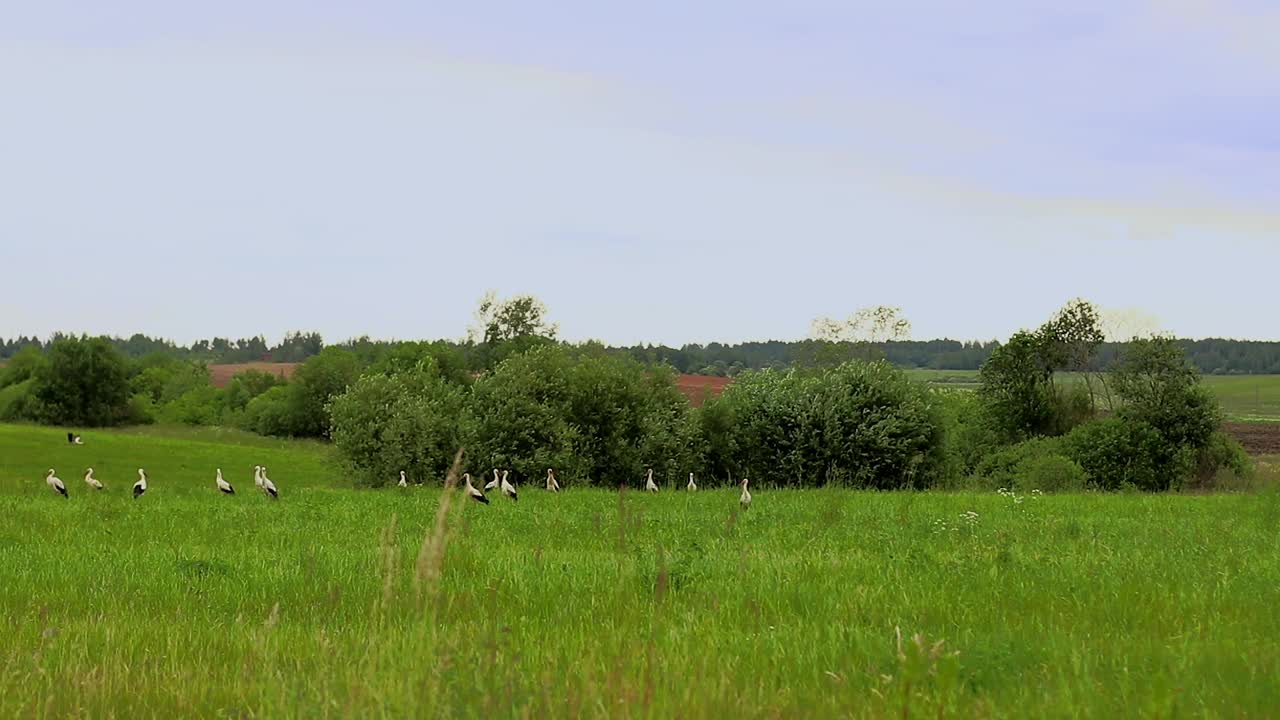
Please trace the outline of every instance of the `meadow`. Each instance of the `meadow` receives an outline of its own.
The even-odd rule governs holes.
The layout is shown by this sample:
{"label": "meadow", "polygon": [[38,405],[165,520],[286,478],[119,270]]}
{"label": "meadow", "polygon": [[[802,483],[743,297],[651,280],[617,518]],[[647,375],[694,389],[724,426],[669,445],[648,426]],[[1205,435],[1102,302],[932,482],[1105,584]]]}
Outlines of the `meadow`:
{"label": "meadow", "polygon": [[[411,489],[353,490],[333,468],[325,446],[215,430],[156,430],[87,433],[84,447],[70,446],[56,429],[0,425],[0,717],[706,717],[1268,717],[1280,706],[1280,494],[1014,496],[991,493],[875,493],[828,490],[772,491],[761,481],[750,511],[739,511],[736,489],[645,493],[569,489],[558,496],[527,486],[516,503],[495,496],[487,507],[441,492],[439,479]],[[282,494],[276,503],[253,491],[251,466],[266,463]],[[152,489],[136,502],[128,494],[138,466],[147,467]],[[68,483],[71,499],[56,496],[42,481],[50,466]],[[216,466],[238,487],[236,497],[220,496],[212,484]],[[79,479],[90,464],[107,489],[93,494]]]}

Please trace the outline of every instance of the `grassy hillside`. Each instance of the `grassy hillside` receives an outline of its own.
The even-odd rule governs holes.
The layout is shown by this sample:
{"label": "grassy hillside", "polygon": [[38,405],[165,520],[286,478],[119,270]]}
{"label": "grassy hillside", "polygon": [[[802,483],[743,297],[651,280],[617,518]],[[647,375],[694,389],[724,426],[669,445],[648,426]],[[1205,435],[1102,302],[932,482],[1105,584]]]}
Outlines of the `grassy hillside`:
{"label": "grassy hillside", "polygon": [[[453,503],[439,534],[434,529],[441,492],[433,487],[373,492],[336,489],[321,447],[238,436],[185,438],[93,432],[84,447],[69,447],[55,430],[0,426],[0,619],[0,717],[326,717],[715,717],[1094,716],[1271,716],[1280,704],[1280,613],[1280,495],[1007,497],[996,495],[757,490],[754,507],[740,514],[735,491],[624,493],[570,489],[559,496],[524,487],[519,502]],[[266,461],[284,494],[276,504],[251,491],[251,466]],[[214,465],[234,470],[241,494],[223,498],[211,486]],[[41,470],[56,466],[74,490],[68,501],[46,489]],[[126,488],[139,464],[154,477],[152,492],[135,502]],[[109,490],[89,494],[74,471],[93,463]]]}

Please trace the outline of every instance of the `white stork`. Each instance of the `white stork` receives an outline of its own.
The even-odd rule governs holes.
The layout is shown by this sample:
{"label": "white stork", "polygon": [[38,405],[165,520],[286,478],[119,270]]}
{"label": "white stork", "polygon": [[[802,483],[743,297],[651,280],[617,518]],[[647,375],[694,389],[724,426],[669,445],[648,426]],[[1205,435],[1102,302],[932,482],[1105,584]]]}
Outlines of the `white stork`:
{"label": "white stork", "polygon": [[133,486],[133,498],[136,499],[143,495],[147,490],[148,485],[144,470],[140,467],[138,470],[139,479]]}
{"label": "white stork", "polygon": [[217,489],[223,493],[229,495],[234,495],[235,493],[233,486],[226,481],[223,477],[221,469],[217,467],[215,481]]}
{"label": "white stork", "polygon": [[484,485],[484,491],[490,491],[498,487],[500,483],[499,472],[498,468],[493,468],[493,479]]}
{"label": "white stork", "polygon": [[258,465],[255,465],[255,472],[254,476],[255,486],[259,489],[265,491],[262,475],[262,467]]}
{"label": "white stork", "polygon": [[560,487],[557,480],[554,475],[552,468],[548,468],[547,474],[546,489],[553,492],[560,492]]}
{"label": "white stork", "polygon": [[398,487],[403,488],[409,487],[408,485],[405,471],[401,470],[399,476]]}
{"label": "white stork", "polygon": [[653,469],[649,467],[647,474],[646,484],[645,488],[647,492],[656,493],[660,490],[653,480]]}
{"label": "white stork", "polygon": [[510,498],[514,501],[518,501],[517,491],[514,485],[513,485],[507,480],[508,474],[508,470],[503,470],[500,485],[502,494]]}
{"label": "white stork", "polygon": [[695,491],[698,489],[696,484],[694,480],[694,473],[691,472],[689,475],[689,481],[686,489],[689,491]]}
{"label": "white stork", "polygon": [[474,500],[487,505],[489,501],[482,491],[477,489],[472,485],[469,473],[464,473],[464,478],[465,484],[464,489],[467,495]]}
{"label": "white stork", "polygon": [[46,482],[52,489],[60,494],[65,498],[70,498],[64,483],[60,478],[56,477],[54,469],[49,469]]}
{"label": "white stork", "polygon": [[741,481],[742,491],[740,498],[740,503],[743,510],[748,509],[752,501],[752,494],[747,490],[748,480],[746,477]]}
{"label": "white stork", "polygon": [[89,486],[97,490],[102,490],[103,486],[100,481],[96,479],[93,475],[94,470],[91,466],[87,471],[84,477],[84,482]]}
{"label": "white stork", "polygon": [[267,470],[266,466],[262,466],[261,471],[262,486],[265,493],[273,499],[278,499],[278,493],[276,487],[267,475]]}

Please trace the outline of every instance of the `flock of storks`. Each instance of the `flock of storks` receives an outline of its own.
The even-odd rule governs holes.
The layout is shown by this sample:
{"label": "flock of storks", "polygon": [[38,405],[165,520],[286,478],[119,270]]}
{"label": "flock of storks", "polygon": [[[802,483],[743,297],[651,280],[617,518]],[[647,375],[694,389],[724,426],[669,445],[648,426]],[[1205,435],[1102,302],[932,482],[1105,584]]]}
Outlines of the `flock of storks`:
{"label": "flock of storks", "polygon": [[[278,499],[278,491],[275,485],[267,475],[265,466],[255,466],[255,485],[268,497],[272,499]],[[46,481],[50,488],[64,497],[70,497],[66,485],[62,479],[57,477],[54,469],[49,469]],[[133,498],[137,499],[146,493],[148,489],[148,483],[145,470],[139,467],[138,471],[139,479],[133,484],[132,491]],[[216,468],[215,487],[224,494],[234,495],[235,491],[233,486],[223,478],[221,468]],[[103,490],[104,486],[94,475],[94,469],[89,466],[84,477],[84,482],[91,488],[97,491]]]}
{"label": "flock of storks", "polygon": [[[489,501],[484,492],[499,489],[503,495],[514,501],[518,500],[517,488],[507,480],[509,471],[493,468],[494,477],[482,489],[477,489],[472,483],[470,473],[463,473],[464,492],[474,500],[487,505]],[[740,481],[741,488],[740,503],[744,509],[750,506],[753,497],[747,488],[749,480],[745,478]],[[552,468],[547,468],[546,491],[559,492],[561,488]],[[656,493],[660,490],[653,478],[653,468],[647,470],[645,488],[647,492]],[[694,479],[694,474],[690,473],[686,490],[695,492],[698,488]],[[408,487],[405,471],[400,471],[399,487]]]}
{"label": "flock of storks", "polygon": [[[509,471],[493,468],[493,480],[485,484],[483,491],[472,484],[470,473],[463,473],[464,492],[474,500],[487,505],[489,501],[484,492],[496,489],[513,501],[518,501],[517,487],[508,480]],[[255,486],[271,499],[278,499],[278,490],[267,475],[265,466],[255,465]],[[46,481],[50,488],[64,497],[69,497],[66,485],[55,473],[55,469],[49,469]],[[144,469],[138,468],[139,479],[134,483],[132,492],[134,499],[141,497],[148,489],[147,479]],[[215,484],[217,490],[226,495],[235,495],[234,487],[224,479],[221,468],[216,468]],[[752,497],[748,489],[748,479],[744,478],[740,481],[741,488],[740,503],[744,509],[750,506]],[[105,486],[94,476],[94,469],[89,467],[83,481],[91,488],[100,492]],[[551,492],[559,492],[561,488],[552,468],[547,468],[546,489]],[[645,488],[647,492],[655,493],[660,490],[653,478],[653,468],[647,470]],[[698,488],[694,479],[694,474],[690,473],[686,490],[695,492]],[[402,469],[399,474],[398,487],[408,487],[407,475]],[[82,445],[83,441],[79,435],[68,433],[68,443]]]}

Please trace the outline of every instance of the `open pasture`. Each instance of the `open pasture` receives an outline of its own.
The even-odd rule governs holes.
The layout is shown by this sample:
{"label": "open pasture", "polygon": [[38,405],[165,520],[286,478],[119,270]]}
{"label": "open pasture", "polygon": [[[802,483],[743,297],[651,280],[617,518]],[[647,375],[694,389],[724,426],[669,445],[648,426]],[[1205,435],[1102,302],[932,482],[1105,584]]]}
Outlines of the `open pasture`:
{"label": "open pasture", "polygon": [[[995,494],[772,491],[761,481],[752,509],[740,513],[734,489],[647,494],[571,488],[559,495],[524,486],[517,504],[496,496],[489,507],[453,498],[442,515],[439,486],[361,492],[345,488],[325,462],[325,446],[211,434],[90,432],[79,448],[49,428],[0,427],[0,717],[800,717],[1025,716],[1267,717],[1280,705],[1280,552],[1280,495],[1081,495],[1016,498]],[[264,461],[282,492],[272,503],[252,488],[252,465]],[[151,492],[134,502],[127,488],[139,464],[151,475]],[[68,484],[72,498],[62,499],[43,484],[51,465]],[[237,496],[221,497],[212,485],[216,465],[237,485]],[[79,479],[91,463],[108,489],[94,494]]]}

